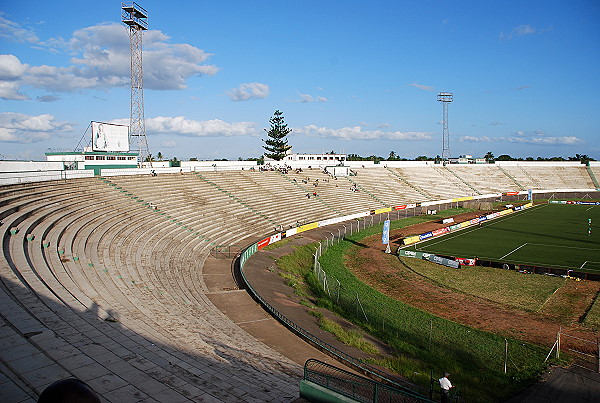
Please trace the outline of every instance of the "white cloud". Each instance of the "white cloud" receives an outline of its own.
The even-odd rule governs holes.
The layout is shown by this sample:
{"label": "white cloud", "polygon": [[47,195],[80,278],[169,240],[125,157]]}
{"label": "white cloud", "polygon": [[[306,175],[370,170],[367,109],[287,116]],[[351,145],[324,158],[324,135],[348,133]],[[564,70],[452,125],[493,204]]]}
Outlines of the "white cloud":
{"label": "white cloud", "polygon": [[412,83],[407,85],[412,86],[419,89],[426,91],[434,91],[434,87],[429,86],[416,83]]}
{"label": "white cloud", "polygon": [[161,146],[163,147],[170,148],[174,148],[176,146],[176,142],[171,140],[169,140],[161,142]]}
{"label": "white cloud", "polygon": [[20,43],[38,43],[39,39],[33,30],[29,28],[23,27],[18,23],[11,21],[7,19],[2,16],[3,12],[0,12],[0,37],[14,41]]}
{"label": "white cloud", "polygon": [[532,144],[545,145],[565,145],[580,144],[584,141],[574,136],[564,136],[562,137],[547,137],[525,138],[519,138],[521,137],[507,139],[509,142],[520,143]]}
{"label": "white cloud", "polygon": [[10,54],[0,55],[0,80],[5,81],[12,81],[21,78],[24,73],[27,69],[27,65],[21,63],[19,59],[15,56]]}
{"label": "white cloud", "polygon": [[72,124],[68,122],[58,122],[53,115],[47,114],[34,116],[20,113],[5,112],[0,114],[0,142],[30,143],[48,139],[53,136],[62,134],[64,132],[68,132],[73,130]]}
{"label": "white cloud", "polygon": [[[202,121],[188,119],[183,116],[171,117],[158,116],[153,118],[146,119],[146,132],[149,134],[169,134],[181,136],[196,137],[227,136],[225,137],[236,136],[258,136],[257,124],[253,122],[238,122],[230,123],[217,119]],[[129,119],[120,119],[114,120],[110,123],[122,124],[129,125]]]}
{"label": "white cloud", "polygon": [[16,82],[0,81],[0,98],[7,100],[26,100],[30,98],[26,95],[21,93],[19,84]]}
{"label": "white cloud", "polygon": [[59,100],[62,98],[52,95],[43,95],[45,96],[40,96],[36,97],[36,100],[40,102],[54,102]]}
{"label": "white cloud", "polygon": [[302,103],[321,102],[326,102],[329,100],[325,97],[319,96],[314,97],[308,94],[305,94],[299,93],[299,98],[300,98],[298,102]]}
{"label": "white cloud", "polygon": [[[44,42],[29,34],[24,40],[55,53],[67,53],[72,55],[66,66],[50,66],[46,65],[30,66],[22,63],[14,55],[4,55],[0,63],[0,84],[5,84],[2,94],[8,99],[27,99],[25,95],[19,95],[24,85],[57,92],[66,92],[84,89],[105,89],[128,86],[130,82],[130,55],[129,38],[125,26],[115,23],[104,23],[74,31],[70,39],[52,38]],[[210,55],[200,49],[188,44],[174,44],[169,42],[170,38],[160,31],[150,30],[143,33],[143,77],[145,89],[166,90],[179,90],[187,87],[187,82],[192,76],[213,75],[219,70],[216,66],[205,64]],[[3,36],[12,38],[19,35],[19,25],[3,18],[0,21],[0,28],[4,29]],[[18,88],[6,86],[6,82],[18,83]]]}
{"label": "white cloud", "polygon": [[303,135],[311,137],[319,137],[332,138],[344,140],[374,140],[383,139],[403,141],[418,140],[431,140],[431,133],[421,132],[407,132],[393,131],[371,130],[363,130],[361,126],[346,127],[338,129],[334,129],[312,125],[308,125],[300,128],[294,128],[295,135]]}
{"label": "white cloud", "polygon": [[270,89],[268,85],[262,83],[255,82],[251,83],[242,83],[238,88],[230,89],[227,93],[231,100],[235,102],[266,98],[269,94]]}
{"label": "white cloud", "polygon": [[0,98],[8,100],[25,100],[30,98],[21,92],[19,80],[27,69],[27,65],[21,63],[17,57],[9,54],[0,55]]}
{"label": "white cloud", "polygon": [[561,136],[553,137],[533,132],[533,133],[529,133],[521,131],[516,131],[511,137],[499,137],[477,136],[463,136],[459,138],[459,142],[503,142],[523,144],[544,145],[565,145],[582,144],[584,141],[575,136]]}
{"label": "white cloud", "polygon": [[501,31],[499,38],[501,40],[511,40],[516,37],[524,36],[528,35],[541,34],[552,30],[554,28],[551,26],[542,29],[538,29],[528,24],[524,24],[515,27],[507,34]]}
{"label": "white cloud", "polygon": [[461,142],[486,142],[499,141],[498,138],[492,138],[485,136],[475,137],[477,136],[461,136],[458,140]]}

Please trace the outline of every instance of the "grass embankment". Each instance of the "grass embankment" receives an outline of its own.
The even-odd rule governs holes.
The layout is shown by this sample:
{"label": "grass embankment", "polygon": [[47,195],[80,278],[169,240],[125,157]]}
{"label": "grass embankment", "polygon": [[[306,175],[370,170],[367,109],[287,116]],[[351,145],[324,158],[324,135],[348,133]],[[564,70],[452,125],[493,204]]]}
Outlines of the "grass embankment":
{"label": "grass embankment", "polygon": [[[505,341],[503,337],[464,326],[432,315],[390,298],[371,288],[357,279],[344,265],[344,259],[350,248],[359,247],[361,239],[381,232],[381,225],[364,230],[333,246],[322,256],[320,262],[330,278],[338,279],[342,286],[329,296],[322,293],[312,272],[314,244],[297,248],[294,254],[280,258],[277,265],[295,278],[297,294],[309,296],[308,283],[319,296],[316,301],[317,305],[327,308],[344,316],[389,345],[397,352],[396,356],[377,359],[376,363],[387,367],[424,386],[428,386],[430,370],[436,375],[445,371],[453,373],[453,382],[461,386],[461,396],[472,401],[496,401],[504,399],[533,381],[545,367],[543,361],[548,349],[509,339],[509,374],[503,374]],[[466,211],[454,209],[434,217],[416,217],[393,222],[392,229],[460,213]],[[527,301],[527,296],[519,296],[520,300]],[[533,298],[538,302],[543,296]],[[357,302],[356,294],[360,299],[360,306]]]}
{"label": "grass embankment", "polygon": [[428,261],[410,258],[400,258],[400,261],[421,275],[442,286],[456,290],[471,295],[530,312],[537,312],[554,292],[568,281],[564,278],[535,275],[524,275],[515,271],[476,266],[458,270],[438,265]]}
{"label": "grass embankment", "polygon": [[590,328],[596,331],[600,331],[600,295],[596,295],[595,300],[591,308],[587,313],[584,320],[584,324]]}

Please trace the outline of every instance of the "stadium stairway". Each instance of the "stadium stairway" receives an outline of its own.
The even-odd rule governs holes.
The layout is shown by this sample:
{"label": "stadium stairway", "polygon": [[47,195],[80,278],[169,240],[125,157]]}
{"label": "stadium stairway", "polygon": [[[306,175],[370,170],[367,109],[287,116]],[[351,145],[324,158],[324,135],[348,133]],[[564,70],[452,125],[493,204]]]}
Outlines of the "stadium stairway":
{"label": "stadium stairway", "polygon": [[405,178],[400,175],[398,171],[392,168],[385,168],[395,176],[401,181],[409,187],[415,190],[415,191],[419,193],[415,195],[413,191],[413,196],[412,201],[420,201],[421,197],[425,197],[425,200],[429,201],[433,200],[432,195],[428,193],[423,189],[411,183]]}
{"label": "stadium stairway", "polygon": [[523,191],[527,189],[520,183],[506,170],[501,166],[499,165],[497,165],[498,169],[516,185],[520,191]]}
{"label": "stadium stairway", "polygon": [[[586,169],[591,179],[595,189],[600,189],[600,185],[594,173],[594,171],[590,166],[586,166]],[[600,170],[599,171],[600,173]]]}

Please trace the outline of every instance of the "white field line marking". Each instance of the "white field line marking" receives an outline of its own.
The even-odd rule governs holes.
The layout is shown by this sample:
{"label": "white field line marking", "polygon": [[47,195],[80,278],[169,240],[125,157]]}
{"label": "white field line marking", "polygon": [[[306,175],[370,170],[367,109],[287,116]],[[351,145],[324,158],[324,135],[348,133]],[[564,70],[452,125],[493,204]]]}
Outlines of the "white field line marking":
{"label": "white field line marking", "polygon": [[510,252],[501,257],[500,260],[505,258],[507,256],[518,250],[523,247],[527,245],[527,243],[525,243],[520,246],[516,248]]}
{"label": "white field line marking", "polygon": [[580,267],[579,269],[582,269],[585,265],[586,263],[599,264],[600,264],[600,262],[590,261],[585,261]]}
{"label": "white field line marking", "polygon": [[560,245],[544,244],[539,244],[529,243],[530,246],[540,246],[556,248],[562,248],[575,249],[589,251],[595,251],[600,250],[600,249],[596,248],[588,248],[576,247]]}
{"label": "white field line marking", "polygon": [[[487,227],[500,223],[512,218],[514,218],[518,215],[512,214],[505,217],[501,217],[490,220],[483,221],[482,226],[478,226],[475,228],[470,227],[466,227],[463,229],[454,230],[441,236],[442,238],[436,242],[427,243],[425,247],[429,247],[438,244],[455,238],[478,230]],[[536,209],[548,206],[548,204],[543,204],[545,205],[534,206],[526,210],[519,212],[523,214],[534,210]],[[417,250],[416,245],[418,244],[425,243],[429,240],[428,239],[421,241],[412,244],[415,246],[415,250]],[[400,249],[405,249],[405,247]],[[407,246],[410,247],[411,245]]]}
{"label": "white field line marking", "polygon": [[586,211],[588,211],[597,206],[594,206],[596,205],[592,206],[586,209]]}

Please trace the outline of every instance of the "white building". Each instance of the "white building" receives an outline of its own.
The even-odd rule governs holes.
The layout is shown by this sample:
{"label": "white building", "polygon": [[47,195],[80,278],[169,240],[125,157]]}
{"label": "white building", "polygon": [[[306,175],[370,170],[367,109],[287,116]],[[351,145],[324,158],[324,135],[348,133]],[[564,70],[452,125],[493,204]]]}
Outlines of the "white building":
{"label": "white building", "polygon": [[[347,158],[347,154],[306,154],[292,153],[287,155],[278,163],[285,163],[288,165],[296,165],[307,166],[309,165],[317,167],[332,166],[343,164]],[[265,163],[278,162],[276,161],[265,157]]]}
{"label": "white building", "polygon": [[75,152],[49,152],[45,153],[47,161],[63,162],[63,169],[76,170],[86,169],[93,170],[95,175],[100,175],[100,169],[123,168],[138,168],[138,153],[128,152],[93,151],[86,146],[85,151]]}

